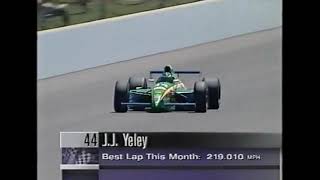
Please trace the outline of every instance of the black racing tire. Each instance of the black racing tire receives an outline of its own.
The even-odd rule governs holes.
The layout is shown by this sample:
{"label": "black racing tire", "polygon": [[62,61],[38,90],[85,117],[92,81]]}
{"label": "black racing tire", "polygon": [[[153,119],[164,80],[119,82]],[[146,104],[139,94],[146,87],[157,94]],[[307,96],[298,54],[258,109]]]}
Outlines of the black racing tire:
{"label": "black racing tire", "polygon": [[208,97],[208,109],[219,109],[220,104],[219,101],[221,98],[221,86],[220,82],[218,78],[212,78],[208,79],[203,78],[203,81],[205,81],[207,85]]}
{"label": "black racing tire", "polygon": [[138,87],[142,87],[144,89],[148,88],[147,87],[147,82],[146,78],[142,77],[130,77],[128,81],[129,86],[129,90],[137,89],[135,88]]}
{"label": "black racing tire", "polygon": [[115,112],[127,112],[128,108],[127,105],[120,104],[123,102],[128,102],[129,97],[128,96],[128,83],[124,81],[116,81],[114,92],[114,108]]}
{"label": "black racing tire", "polygon": [[[218,91],[218,96],[220,101],[221,97],[221,86],[220,79],[219,78],[215,78],[212,80],[217,80],[219,85],[217,86],[219,86]],[[202,81],[204,81],[208,83],[210,81],[211,81],[211,78],[205,79],[207,78],[203,77]],[[206,85],[210,86],[208,84]]]}
{"label": "black racing tire", "polygon": [[206,112],[207,108],[207,87],[206,82],[202,81],[196,81],[194,85],[194,92],[195,108],[195,112]]}

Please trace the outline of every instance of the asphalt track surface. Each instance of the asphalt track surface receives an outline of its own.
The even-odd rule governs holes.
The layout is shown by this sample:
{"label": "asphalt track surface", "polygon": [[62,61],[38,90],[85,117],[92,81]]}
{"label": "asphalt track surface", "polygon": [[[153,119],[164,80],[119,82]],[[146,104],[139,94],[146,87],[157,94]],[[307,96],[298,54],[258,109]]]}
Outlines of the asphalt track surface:
{"label": "asphalt track surface", "polygon": [[[281,133],[282,126],[281,103],[282,35],[281,28],[273,29],[240,36],[173,51],[108,65],[68,74],[38,81],[38,180],[58,180],[60,175],[59,165],[61,161],[59,145],[59,132],[64,131],[127,131],[168,132],[264,132]],[[206,113],[181,112],[159,113],[159,114],[143,112],[113,113],[113,98],[114,84],[116,80],[126,80],[131,76],[148,76],[148,70],[160,69],[167,64],[171,64],[175,69],[184,70],[202,70],[204,77],[219,77],[222,85],[222,103],[219,110],[211,110]]]}

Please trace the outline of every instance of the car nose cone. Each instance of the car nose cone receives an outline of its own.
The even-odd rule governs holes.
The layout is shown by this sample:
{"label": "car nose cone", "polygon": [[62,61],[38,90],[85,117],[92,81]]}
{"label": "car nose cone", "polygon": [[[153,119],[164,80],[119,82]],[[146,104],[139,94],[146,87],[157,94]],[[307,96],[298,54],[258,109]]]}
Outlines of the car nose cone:
{"label": "car nose cone", "polygon": [[158,107],[162,99],[161,100],[161,96],[162,95],[158,94],[154,96],[154,101],[155,107]]}

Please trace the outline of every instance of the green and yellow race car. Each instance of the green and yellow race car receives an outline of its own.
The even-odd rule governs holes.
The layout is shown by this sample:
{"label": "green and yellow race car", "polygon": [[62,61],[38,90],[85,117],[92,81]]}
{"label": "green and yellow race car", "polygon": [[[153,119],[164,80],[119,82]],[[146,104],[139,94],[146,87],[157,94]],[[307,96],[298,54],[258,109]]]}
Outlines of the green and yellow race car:
{"label": "green and yellow race car", "polygon": [[[180,74],[201,74],[201,71],[174,71],[170,65],[165,66],[163,71],[150,71],[150,75],[149,82],[153,83],[153,86],[149,87],[146,78],[134,77],[130,77],[128,81],[116,81],[114,93],[114,108],[115,112],[126,112],[129,110],[133,110],[155,112],[182,111],[186,111],[205,112],[209,109],[218,109],[220,104],[221,92],[221,87],[219,79],[217,78],[208,79],[204,78],[195,82],[193,88],[187,88],[182,81],[178,78]],[[157,80],[153,79],[153,74],[162,74]]]}

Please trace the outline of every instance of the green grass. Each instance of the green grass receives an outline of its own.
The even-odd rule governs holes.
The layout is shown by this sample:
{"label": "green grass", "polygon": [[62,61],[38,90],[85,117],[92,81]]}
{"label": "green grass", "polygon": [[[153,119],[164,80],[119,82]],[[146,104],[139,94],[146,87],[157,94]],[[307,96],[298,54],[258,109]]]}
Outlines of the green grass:
{"label": "green grass", "polygon": [[149,0],[145,2],[140,4],[132,5],[122,5],[117,3],[113,3],[106,6],[107,10],[109,16],[107,17],[112,17],[117,16],[126,15],[135,13],[140,12],[157,9],[159,7],[160,3],[160,1],[158,0]]}
{"label": "green grass", "polygon": [[[66,9],[69,15],[70,19],[70,25],[78,24],[92,21],[101,19],[114,17],[131,14],[139,12],[148,11],[166,7],[174,6],[198,1],[200,0],[141,0],[141,2],[136,1],[136,3],[132,4],[129,3],[125,0],[111,0],[103,1],[106,3],[101,4],[102,0],[91,0],[88,4],[88,8],[86,12],[79,4],[73,3],[77,0],[64,0],[59,3],[70,3]],[[64,26],[63,24],[62,17],[54,17],[48,19],[42,24],[38,23],[38,31],[43,30],[55,28]],[[59,0],[54,0],[57,2]]]}

